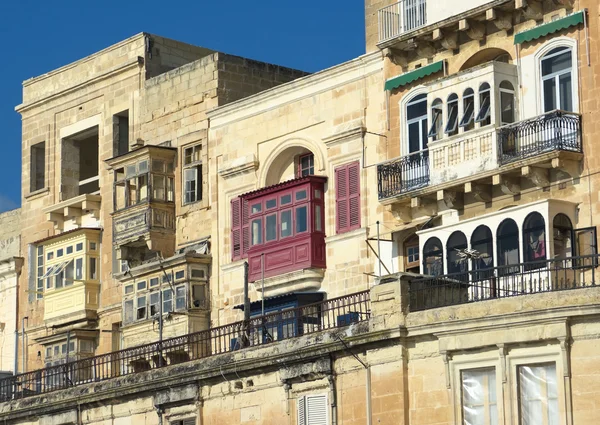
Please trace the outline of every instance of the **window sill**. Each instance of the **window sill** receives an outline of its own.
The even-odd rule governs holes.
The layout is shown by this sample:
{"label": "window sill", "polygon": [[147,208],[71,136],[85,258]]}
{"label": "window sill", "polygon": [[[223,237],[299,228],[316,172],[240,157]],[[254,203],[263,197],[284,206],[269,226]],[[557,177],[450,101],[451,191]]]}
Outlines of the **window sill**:
{"label": "window sill", "polygon": [[47,187],[31,192],[24,196],[26,198],[24,199],[29,199],[33,198],[49,193],[50,190],[49,187]]}

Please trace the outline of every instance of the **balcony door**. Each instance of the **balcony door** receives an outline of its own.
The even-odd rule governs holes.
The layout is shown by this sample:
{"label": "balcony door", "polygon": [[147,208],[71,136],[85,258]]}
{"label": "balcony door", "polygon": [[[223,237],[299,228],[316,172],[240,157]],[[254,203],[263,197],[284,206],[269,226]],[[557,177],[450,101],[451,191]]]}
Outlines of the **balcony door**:
{"label": "balcony door", "polygon": [[417,28],[422,26],[426,24],[426,0],[404,0],[404,31],[409,31]]}
{"label": "balcony door", "polygon": [[428,144],[428,122],[427,99],[426,94],[420,94],[411,99],[406,105],[406,119],[407,125],[406,132],[407,144],[405,152],[407,152],[407,160],[401,177],[403,190],[413,190],[428,181],[429,172],[427,144]]}

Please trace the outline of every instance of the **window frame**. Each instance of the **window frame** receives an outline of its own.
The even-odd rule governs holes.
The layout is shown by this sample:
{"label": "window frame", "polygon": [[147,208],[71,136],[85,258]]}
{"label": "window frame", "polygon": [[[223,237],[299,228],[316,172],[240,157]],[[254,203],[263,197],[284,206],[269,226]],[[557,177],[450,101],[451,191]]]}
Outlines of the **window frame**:
{"label": "window frame", "polygon": [[458,134],[459,114],[459,99],[458,94],[452,93],[448,96],[446,105],[447,113],[447,121],[446,125],[444,129],[444,133],[449,137],[451,137]]}
{"label": "window frame", "polygon": [[[474,129],[475,123],[474,121],[475,117],[475,91],[471,88],[467,88],[463,93],[462,101],[463,105],[463,115],[459,123],[459,128],[462,128],[464,132]],[[469,114],[469,107],[472,110]]]}
{"label": "window frame", "polygon": [[480,128],[491,124],[492,113],[492,90],[490,84],[485,82],[479,86],[477,94],[479,99],[478,110],[477,114],[475,116],[475,123],[478,123]]}
{"label": "window frame", "polygon": [[[203,179],[202,142],[188,145],[182,147],[182,157],[181,161],[182,165],[182,172],[181,176],[182,180],[182,205],[184,206],[196,203],[202,201],[203,190]],[[191,170],[195,174],[193,179],[188,180],[187,175]],[[188,184],[193,182],[196,188],[188,190]],[[188,162],[188,151],[191,151]]]}
{"label": "window frame", "polygon": [[[311,151],[307,153],[298,156],[296,165],[297,167],[297,178],[301,178],[310,175],[314,175],[314,155]],[[309,160],[309,164],[307,168],[304,168],[302,164],[302,160],[306,158],[310,159]],[[305,169],[310,172],[303,174]]]}
{"label": "window frame", "polygon": [[[415,93],[406,103],[404,106],[405,122],[406,141],[404,149],[405,155],[408,155],[423,151],[428,149],[428,114],[427,95],[424,93]],[[418,146],[418,150],[411,150],[410,127],[413,124],[418,124],[419,135]],[[421,103],[425,103],[425,113],[421,115],[409,119],[409,108],[416,107]]]}
{"label": "window frame", "polygon": [[[576,99],[577,83],[574,63],[575,49],[571,46],[562,44],[551,48],[539,58],[539,72],[540,90],[541,112],[546,113],[555,110],[563,110],[561,103],[560,86],[560,77],[569,74],[571,79],[570,89],[571,99],[571,111],[566,112],[576,112]],[[543,66],[544,61],[561,55],[570,52],[570,68],[544,75]],[[554,80],[555,87],[554,88],[556,99],[556,107],[546,111],[545,86],[545,81]]]}
{"label": "window frame", "polygon": [[[30,180],[29,189],[29,193],[35,193],[43,190],[47,188],[46,177],[47,177],[46,168],[47,163],[46,154],[46,141],[40,141],[30,145],[29,154],[30,152],[29,171],[29,176]],[[41,175],[38,179],[38,171]],[[41,154],[37,152],[41,150]],[[41,160],[41,164],[37,163]],[[42,183],[40,187],[38,183]]]}

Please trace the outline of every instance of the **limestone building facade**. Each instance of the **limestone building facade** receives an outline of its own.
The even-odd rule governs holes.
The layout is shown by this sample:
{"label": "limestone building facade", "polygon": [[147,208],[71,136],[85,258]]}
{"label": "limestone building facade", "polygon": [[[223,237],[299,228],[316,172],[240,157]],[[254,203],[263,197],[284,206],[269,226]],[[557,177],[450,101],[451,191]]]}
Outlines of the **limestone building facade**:
{"label": "limestone building facade", "polygon": [[66,67],[25,82],[22,106],[24,188],[21,249],[29,260],[20,276],[19,319],[27,315],[25,373],[0,381],[0,419],[17,424],[284,424],[303,425],[414,424],[594,424],[600,408],[600,320],[596,223],[598,215],[598,168],[593,154],[598,108],[599,8],[592,0],[468,0],[456,5],[440,0],[365,1],[366,54],[312,75],[141,34]]}

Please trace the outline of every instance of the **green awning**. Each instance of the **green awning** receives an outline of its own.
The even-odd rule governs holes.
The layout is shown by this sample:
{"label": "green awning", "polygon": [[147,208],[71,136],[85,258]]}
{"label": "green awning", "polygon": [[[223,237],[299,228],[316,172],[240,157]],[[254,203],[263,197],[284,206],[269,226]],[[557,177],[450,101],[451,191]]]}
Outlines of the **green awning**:
{"label": "green awning", "polygon": [[514,37],[514,44],[516,45],[531,41],[555,32],[572,27],[584,22],[584,11],[580,11],[560,19],[544,24],[538,26],[528,30],[518,33]]}
{"label": "green awning", "polygon": [[387,80],[384,85],[385,90],[392,90],[406,85],[420,79],[442,70],[443,68],[443,61],[439,61],[432,64],[422,67]]}

